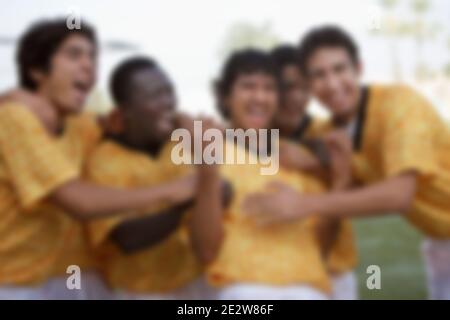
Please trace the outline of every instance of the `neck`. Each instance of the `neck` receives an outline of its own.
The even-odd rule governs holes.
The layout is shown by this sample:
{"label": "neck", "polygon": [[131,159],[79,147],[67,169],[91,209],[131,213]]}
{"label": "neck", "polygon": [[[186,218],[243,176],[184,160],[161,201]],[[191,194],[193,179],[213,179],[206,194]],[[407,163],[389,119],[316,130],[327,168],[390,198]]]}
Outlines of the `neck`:
{"label": "neck", "polygon": [[33,108],[36,114],[39,118],[46,129],[51,133],[55,135],[59,134],[63,128],[64,118],[58,111],[58,107],[53,103],[43,91],[44,90],[38,90],[36,94],[37,99],[35,104],[32,104],[31,108]]}
{"label": "neck", "polygon": [[357,116],[359,107],[362,101],[363,96],[362,91],[363,93],[363,89],[361,86],[357,91],[356,97],[355,101],[349,111],[335,116],[333,118],[334,123],[335,123],[340,126],[345,126],[347,125]]}
{"label": "neck", "polygon": [[125,133],[121,134],[115,138],[120,142],[120,143],[128,147],[147,154],[153,157],[156,156],[159,152],[164,143],[162,142],[156,143],[145,143],[139,138],[140,136],[125,132]]}

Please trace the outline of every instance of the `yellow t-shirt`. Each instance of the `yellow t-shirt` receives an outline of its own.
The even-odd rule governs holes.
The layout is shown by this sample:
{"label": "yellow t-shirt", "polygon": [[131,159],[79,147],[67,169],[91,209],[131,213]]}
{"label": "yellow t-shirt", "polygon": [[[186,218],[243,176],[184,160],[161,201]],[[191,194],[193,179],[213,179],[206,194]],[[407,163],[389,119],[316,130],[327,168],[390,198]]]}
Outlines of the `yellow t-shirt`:
{"label": "yellow t-shirt", "polygon": [[[102,134],[96,118],[93,114],[83,113],[82,114],[68,117],[65,122],[64,132],[57,142],[63,152],[79,171],[83,179],[86,173],[86,163],[95,148],[99,142]],[[58,258],[56,262],[54,273],[56,275],[66,275],[67,267],[71,265],[77,265],[83,270],[97,268],[98,262],[92,248],[89,243],[85,224],[74,220],[73,221],[70,232],[64,244],[64,249]]]}
{"label": "yellow t-shirt", "polygon": [[[161,293],[180,288],[196,278],[200,272],[200,268],[191,249],[185,228],[183,224],[166,239],[162,242],[148,249],[144,249],[135,253],[127,254],[122,253],[108,238],[113,229],[126,219],[130,219],[131,217],[118,216],[99,220],[89,224],[89,231],[92,243],[99,251],[103,257],[103,268],[107,281],[111,287],[135,292],[150,293]],[[121,188],[127,188],[151,186],[166,182],[181,176],[187,170],[181,166],[171,166],[166,164],[170,161],[170,144],[165,147],[157,159],[153,159],[148,155],[122,146],[112,141],[105,141],[95,150],[89,163],[88,174],[91,180],[100,184]],[[157,208],[151,208],[144,214],[151,214],[163,208],[163,204]]]}
{"label": "yellow t-shirt", "polygon": [[[233,188],[233,200],[224,217],[225,236],[218,256],[207,268],[207,278],[212,285],[221,286],[235,282],[249,282],[276,285],[286,285],[302,283],[311,285],[325,291],[329,290],[329,283],[325,268],[322,262],[313,222],[308,220],[261,228],[255,224],[241,209],[242,201],[246,195],[254,192],[266,190],[266,185],[273,181],[280,181],[288,184],[302,192],[316,191],[320,187],[315,180],[308,177],[280,169],[276,175],[261,175],[260,170],[261,166],[256,164],[221,165],[220,169],[221,175],[230,182]],[[235,146],[231,143],[226,145],[225,152],[246,152],[241,148]],[[253,158],[252,154],[246,155]]]}
{"label": "yellow t-shirt", "polygon": [[363,130],[361,149],[356,154],[354,158],[355,175],[364,183],[372,183],[412,170],[418,173],[419,177],[417,190],[412,209],[407,214],[407,219],[428,236],[439,238],[450,238],[450,129],[438,115],[430,103],[416,92],[405,86],[370,86],[369,95]]}
{"label": "yellow t-shirt", "polygon": [[[356,267],[358,259],[357,256],[357,250],[354,237],[352,225],[350,219],[342,219],[335,241],[330,250],[327,260],[327,266],[329,271],[335,274],[346,272],[352,270]],[[314,138],[319,138],[332,129],[331,121],[328,119],[324,119],[313,117],[304,132],[304,137],[309,139]]]}
{"label": "yellow t-shirt", "polygon": [[62,152],[56,138],[50,136],[34,114],[25,107],[17,104],[8,103],[0,106],[0,285],[13,284],[36,284],[46,279],[51,275],[58,257],[64,248],[67,238],[71,231],[72,223],[71,219],[57,208],[49,203],[45,199],[55,188],[79,176],[79,168]]}

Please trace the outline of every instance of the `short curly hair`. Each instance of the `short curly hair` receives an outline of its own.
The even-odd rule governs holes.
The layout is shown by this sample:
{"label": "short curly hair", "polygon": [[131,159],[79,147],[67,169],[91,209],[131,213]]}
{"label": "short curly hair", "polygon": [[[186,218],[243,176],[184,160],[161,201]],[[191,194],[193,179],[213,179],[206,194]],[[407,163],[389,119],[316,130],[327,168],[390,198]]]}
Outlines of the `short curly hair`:
{"label": "short curly hair", "polygon": [[284,68],[288,66],[297,66],[297,56],[298,54],[297,49],[295,46],[287,44],[286,44],[275,47],[271,52],[271,56],[274,61],[279,73],[281,73]]}
{"label": "short curly hair", "polygon": [[159,67],[156,61],[149,57],[137,56],[129,58],[122,62],[116,67],[112,73],[109,85],[111,95],[118,106],[123,107],[129,101],[132,94],[133,88],[133,84],[132,80],[135,74],[140,71],[144,69],[154,70]]}
{"label": "short curly hair", "polygon": [[298,49],[297,62],[303,74],[307,74],[307,69],[308,61],[315,52],[320,48],[329,47],[341,48],[345,49],[354,63],[359,63],[359,50],[357,44],[349,34],[338,26],[327,25],[315,28],[308,32],[300,42]]}
{"label": "short curly hair", "polygon": [[230,55],[228,59],[225,62],[219,78],[215,83],[215,90],[217,102],[216,106],[219,112],[224,118],[228,118],[229,114],[227,108],[223,104],[223,99],[229,95],[234,84],[240,75],[256,73],[261,72],[273,77],[278,81],[277,69],[271,55],[262,50],[251,48],[247,48],[236,51]]}
{"label": "short curly hair", "polygon": [[37,84],[31,75],[31,70],[49,71],[51,59],[62,43],[70,36],[74,34],[82,35],[88,39],[97,47],[97,40],[95,30],[87,23],[83,21],[81,29],[70,29],[67,27],[66,18],[56,18],[48,20],[41,20],[31,25],[24,33],[19,40],[18,47],[16,54],[16,60],[18,68],[20,86],[30,90],[37,90]]}

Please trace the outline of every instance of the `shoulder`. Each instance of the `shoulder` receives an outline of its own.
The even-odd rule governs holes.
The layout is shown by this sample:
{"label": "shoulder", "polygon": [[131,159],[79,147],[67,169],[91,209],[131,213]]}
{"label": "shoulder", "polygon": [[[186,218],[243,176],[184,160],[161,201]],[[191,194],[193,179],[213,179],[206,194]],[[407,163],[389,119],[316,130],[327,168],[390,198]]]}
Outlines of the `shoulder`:
{"label": "shoulder", "polygon": [[23,105],[14,103],[0,104],[0,139],[6,143],[10,144],[19,141],[28,141],[31,143],[38,140],[41,143],[52,140],[46,128],[37,115],[27,107]]}
{"label": "shoulder", "polygon": [[372,115],[376,115],[377,118],[392,122],[409,120],[409,122],[421,119],[425,122],[430,121],[434,121],[436,117],[436,112],[432,105],[421,93],[409,86],[405,85],[386,85],[384,86],[373,86],[370,91],[371,97],[370,108],[375,109],[371,111]]}
{"label": "shoulder", "polygon": [[102,130],[97,115],[93,113],[83,112],[77,115],[71,116],[67,120],[67,126],[72,130],[76,131],[76,133],[86,137],[94,138],[99,139],[102,133]]}
{"label": "shoulder", "polygon": [[39,119],[37,115],[29,108],[25,105],[19,103],[11,102],[6,102],[1,104],[0,105],[0,119],[4,122],[8,121],[12,121],[12,124],[24,123],[39,124]]}
{"label": "shoulder", "polygon": [[137,151],[136,153],[132,151],[118,143],[110,139],[105,139],[95,147],[90,157],[90,162],[114,163],[118,163],[130,161],[137,156]]}
{"label": "shoulder", "polygon": [[418,91],[407,85],[399,84],[394,85],[375,85],[370,87],[370,94],[372,95],[371,99],[375,101],[379,102],[380,107],[383,107],[385,112],[394,111],[397,109],[401,109],[422,108],[430,106],[429,101],[421,94]]}

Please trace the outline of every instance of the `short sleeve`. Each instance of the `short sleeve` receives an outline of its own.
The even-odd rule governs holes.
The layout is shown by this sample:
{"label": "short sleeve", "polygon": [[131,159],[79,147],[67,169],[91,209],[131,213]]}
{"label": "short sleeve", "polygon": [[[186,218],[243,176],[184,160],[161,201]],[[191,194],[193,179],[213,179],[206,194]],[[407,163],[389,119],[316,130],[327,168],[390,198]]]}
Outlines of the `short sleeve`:
{"label": "short sleeve", "polygon": [[434,141],[434,124],[435,119],[432,107],[425,99],[415,92],[407,88],[398,88],[396,92],[384,107],[382,116],[385,120],[383,126],[383,148],[382,152],[384,173],[385,176],[393,176],[408,171],[415,171],[422,177],[427,177],[436,173],[436,160]]}
{"label": "short sleeve", "polygon": [[49,195],[59,186],[77,177],[79,173],[75,166],[64,155],[62,151],[58,146],[56,140],[51,137],[39,121],[31,112],[21,105],[9,104],[0,107],[0,153],[11,182],[18,196],[19,201],[24,208],[29,207]]}

